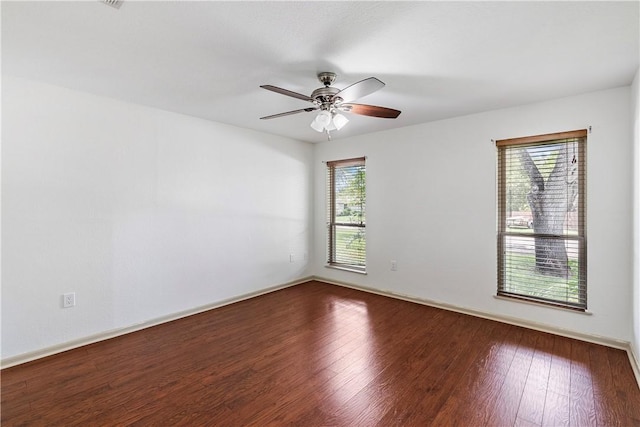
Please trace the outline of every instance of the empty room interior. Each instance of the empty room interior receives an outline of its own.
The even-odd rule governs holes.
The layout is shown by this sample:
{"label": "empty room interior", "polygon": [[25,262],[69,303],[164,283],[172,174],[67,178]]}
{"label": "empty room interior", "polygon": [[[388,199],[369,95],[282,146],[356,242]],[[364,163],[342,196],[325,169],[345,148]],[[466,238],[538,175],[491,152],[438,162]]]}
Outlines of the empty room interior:
{"label": "empty room interior", "polygon": [[93,0],[95,1],[1,1],[1,425],[68,425],[533,426],[640,425],[640,1],[509,2],[301,2]]}

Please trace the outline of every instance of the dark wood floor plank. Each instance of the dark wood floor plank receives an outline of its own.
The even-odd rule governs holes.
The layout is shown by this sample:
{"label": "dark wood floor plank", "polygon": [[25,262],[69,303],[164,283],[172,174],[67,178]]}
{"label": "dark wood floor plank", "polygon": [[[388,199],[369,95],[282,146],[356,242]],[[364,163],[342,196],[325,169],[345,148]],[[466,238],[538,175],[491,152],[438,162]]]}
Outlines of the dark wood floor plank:
{"label": "dark wood floor plank", "polygon": [[10,420],[11,425],[29,425],[35,423],[38,418],[31,410],[30,404],[24,402],[16,403],[12,402],[7,404],[2,404],[1,412],[2,418],[2,424],[5,425],[8,421],[4,420]]}
{"label": "dark wood floor plank", "polygon": [[[363,336],[351,338],[346,352],[326,354],[323,363],[327,370],[334,374],[322,375],[329,380],[318,385],[311,394],[302,394],[298,396],[298,405],[301,398],[311,404],[309,411],[300,413],[295,411],[279,410],[277,414],[273,413],[261,414],[260,420],[264,422],[272,418],[284,424],[304,423],[307,419],[340,421],[336,414],[342,404],[366,387],[385,366],[390,357],[390,353],[397,351],[402,343],[410,338],[417,339],[416,330],[418,326],[404,325],[401,319],[405,315],[420,309],[404,302],[396,308],[393,313],[373,321],[371,326],[377,326],[368,331],[363,331]],[[380,328],[389,328],[398,329],[399,333],[391,335],[384,334],[380,337],[372,337],[370,333],[376,334]],[[428,329],[423,327],[423,332]]]}
{"label": "dark wood floor plank", "polygon": [[593,392],[592,377],[589,352],[590,344],[575,340],[571,340],[571,369],[570,404],[570,421],[571,425],[582,426],[593,426],[597,425],[596,421],[595,406]]}
{"label": "dark wood floor plank", "polygon": [[169,425],[174,426],[213,425],[269,426],[274,425],[326,426],[501,425],[519,426],[604,425],[640,425],[640,393],[624,352],[456,313],[319,282],[309,282],[1,371],[1,421],[3,426]]}
{"label": "dark wood floor plank", "polygon": [[13,404],[18,404],[22,402],[27,402],[30,397],[27,388],[27,384],[25,380],[8,383],[5,384],[3,381],[0,397],[0,406],[6,402]]}
{"label": "dark wood floor plank", "polygon": [[527,422],[534,425],[541,425],[543,420],[544,407],[548,386],[551,361],[553,353],[554,337],[549,334],[543,333],[538,333],[536,346],[532,361],[526,381],[525,387],[517,414],[517,418],[519,423]]}
{"label": "dark wood floor plank", "polygon": [[605,346],[590,346],[589,352],[590,356],[590,367],[592,374],[592,380],[593,392],[596,416],[596,424],[599,426],[622,425],[628,424],[618,417],[625,412],[622,403],[617,399],[608,399],[607,396],[612,396],[616,395],[616,390],[608,357],[608,352]]}
{"label": "dark wood floor plank", "polygon": [[488,415],[485,409],[489,406],[489,402],[494,402],[499,392],[516,350],[509,345],[504,345],[505,341],[514,340],[519,341],[519,328],[508,325],[496,323],[492,332],[484,345],[477,352],[476,360],[464,374],[460,383],[450,395],[434,420],[434,424],[445,423],[450,423],[454,425],[484,425]]}
{"label": "dark wood floor plank", "polygon": [[518,413],[527,379],[529,375],[536,346],[537,336],[537,332],[531,331],[524,334],[516,351],[512,362],[506,375],[499,394],[495,402],[491,407],[490,415],[487,422],[488,425],[514,425]]}
{"label": "dark wood floor plank", "polygon": [[570,394],[571,376],[571,340],[557,336],[554,339],[554,348],[551,363],[549,381],[549,391],[560,395],[569,396]]}
{"label": "dark wood floor plank", "polygon": [[374,425],[379,423],[390,407],[396,407],[399,399],[397,391],[397,383],[404,383],[409,385],[415,382],[415,372],[425,370],[437,350],[436,345],[445,344],[436,338],[444,335],[443,332],[451,325],[436,314],[428,322],[434,325],[425,328],[421,325],[415,325],[411,328],[407,328],[411,342],[404,346],[390,344],[391,351],[387,353],[386,362],[375,378],[355,396],[343,404],[335,416],[341,425]]}
{"label": "dark wood floor plank", "polygon": [[[438,414],[448,398],[461,381],[465,372],[478,355],[472,348],[477,339],[481,340],[490,334],[495,326],[494,322],[487,322],[483,325],[478,324],[474,319],[466,315],[458,315],[459,319],[449,328],[442,340],[436,347],[440,349],[431,355],[427,360],[426,366],[419,375],[418,379],[411,388],[412,399],[406,399],[410,406],[405,406],[404,402],[394,407],[392,411],[388,411],[384,418],[380,421],[379,425],[432,425]],[[413,405],[413,400],[417,397],[417,401]]]}
{"label": "dark wood floor plank", "polygon": [[626,354],[623,351],[611,348],[606,348],[608,358],[616,394],[617,401],[620,407],[620,418],[623,424],[635,426],[640,426],[640,396],[638,393],[638,387],[634,380],[634,376]]}

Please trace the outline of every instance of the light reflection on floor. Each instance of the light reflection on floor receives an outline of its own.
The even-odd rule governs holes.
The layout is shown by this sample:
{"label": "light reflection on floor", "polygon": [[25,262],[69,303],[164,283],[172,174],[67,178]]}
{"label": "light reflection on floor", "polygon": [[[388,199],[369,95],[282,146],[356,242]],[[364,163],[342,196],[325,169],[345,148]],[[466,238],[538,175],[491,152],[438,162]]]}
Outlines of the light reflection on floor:
{"label": "light reflection on floor", "polygon": [[[332,339],[327,340],[331,346],[331,367],[337,374],[330,379],[332,392],[327,406],[332,408],[333,415],[340,416],[340,411],[349,408],[353,410],[364,409],[358,405],[347,405],[349,401],[360,392],[367,392],[362,389],[374,380],[376,376],[380,374],[379,365],[374,358],[377,353],[375,348],[377,337],[372,323],[371,314],[366,303],[356,300],[346,300],[334,301],[328,328]],[[373,405],[368,407],[368,416],[383,416],[382,411]],[[379,414],[373,415],[371,411],[376,409],[380,410]],[[343,334],[345,330],[350,331],[347,335]],[[349,414],[353,416],[358,414]]]}

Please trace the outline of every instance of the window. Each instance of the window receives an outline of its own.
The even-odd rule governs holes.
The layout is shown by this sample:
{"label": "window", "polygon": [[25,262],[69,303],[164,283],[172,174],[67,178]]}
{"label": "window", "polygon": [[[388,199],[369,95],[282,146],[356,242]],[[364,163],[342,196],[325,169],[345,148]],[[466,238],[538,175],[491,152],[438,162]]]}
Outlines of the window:
{"label": "window", "polygon": [[498,295],[529,300],[583,311],[587,308],[586,277],[585,195],[586,173],[586,130],[497,141],[498,161]]}
{"label": "window", "polygon": [[366,248],[365,219],[366,181],[365,158],[351,159],[327,162],[327,193],[328,261],[329,265],[365,273],[366,265]]}

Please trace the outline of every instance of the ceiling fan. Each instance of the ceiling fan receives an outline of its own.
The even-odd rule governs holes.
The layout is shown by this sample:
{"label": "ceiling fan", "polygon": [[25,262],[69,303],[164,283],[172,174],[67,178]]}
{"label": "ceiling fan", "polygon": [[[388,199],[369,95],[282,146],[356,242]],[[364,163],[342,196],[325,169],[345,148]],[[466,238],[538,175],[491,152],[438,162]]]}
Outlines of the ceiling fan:
{"label": "ceiling fan", "polygon": [[326,132],[330,139],[330,131],[341,129],[349,120],[339,112],[343,112],[375,117],[395,119],[400,115],[401,111],[384,107],[352,103],[352,101],[370,94],[384,87],[384,83],[373,76],[355,83],[341,90],[331,86],[336,78],[336,74],[331,72],[320,72],[317,77],[324,86],[313,91],[309,96],[271,85],[263,85],[259,87],[284,95],[311,102],[314,106],[262,117],[260,119],[271,119],[304,112],[320,111],[311,124],[311,128],[319,132]]}

